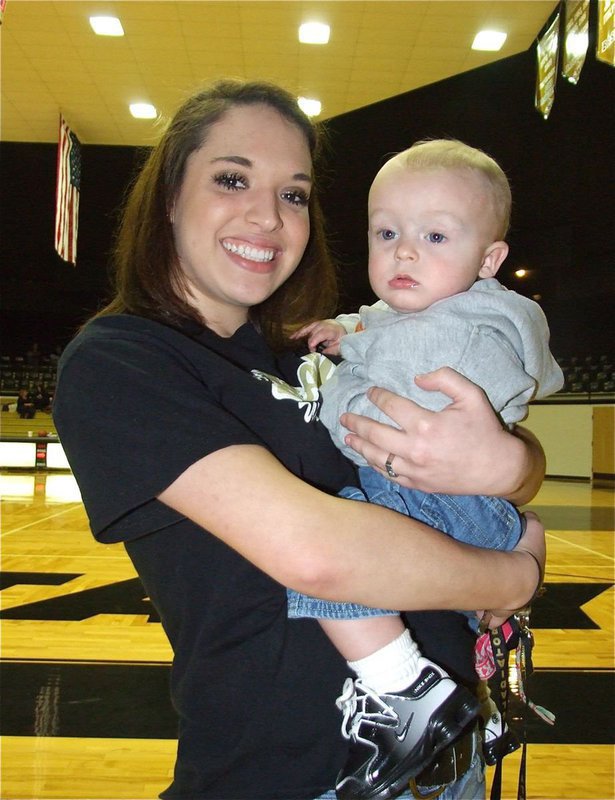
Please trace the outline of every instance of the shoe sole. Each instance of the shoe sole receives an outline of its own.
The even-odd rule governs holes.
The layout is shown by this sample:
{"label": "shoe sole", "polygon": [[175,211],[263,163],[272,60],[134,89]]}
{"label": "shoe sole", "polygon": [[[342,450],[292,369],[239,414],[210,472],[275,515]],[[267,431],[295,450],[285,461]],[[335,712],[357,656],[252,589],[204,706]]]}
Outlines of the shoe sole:
{"label": "shoe sole", "polygon": [[418,775],[432,762],[438,754],[456,740],[465,729],[479,714],[480,704],[477,698],[463,686],[457,686],[441,709],[443,717],[439,718],[437,710],[429,722],[428,732],[420,752],[413,751],[389,775],[385,784],[374,786],[369,793],[360,795],[360,800],[391,800],[408,788],[409,781]]}

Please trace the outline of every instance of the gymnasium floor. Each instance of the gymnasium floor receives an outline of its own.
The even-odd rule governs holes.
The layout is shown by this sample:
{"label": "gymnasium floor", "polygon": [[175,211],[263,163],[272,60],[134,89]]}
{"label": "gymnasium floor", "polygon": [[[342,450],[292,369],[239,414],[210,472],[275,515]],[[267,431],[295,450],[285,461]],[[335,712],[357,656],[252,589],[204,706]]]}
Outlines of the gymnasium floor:
{"label": "gymnasium floor", "polygon": [[[152,800],[170,781],[174,752],[174,721],[167,695],[170,651],[154,612],[143,593],[122,547],[97,545],[88,532],[87,521],[72,477],[68,474],[14,473],[0,475],[2,495],[2,766],[2,799]],[[536,719],[528,725],[527,800],[613,800],[615,793],[613,770],[615,703],[613,617],[614,496],[611,490],[593,490],[585,483],[547,482],[531,507],[541,515],[548,531],[547,594],[537,602],[533,616],[535,673],[529,683],[529,697],[557,714],[554,728]],[[519,751],[504,760],[504,798],[516,798]]]}

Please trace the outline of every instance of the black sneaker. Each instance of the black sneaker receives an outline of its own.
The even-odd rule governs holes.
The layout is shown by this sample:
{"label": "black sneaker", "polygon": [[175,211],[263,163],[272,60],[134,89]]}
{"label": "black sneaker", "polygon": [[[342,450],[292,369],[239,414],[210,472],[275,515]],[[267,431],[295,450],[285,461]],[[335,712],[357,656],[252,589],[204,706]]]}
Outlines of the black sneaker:
{"label": "black sneaker", "polygon": [[419,678],[409,687],[401,692],[379,695],[364,686],[357,680],[347,679],[337,705],[344,713],[341,733],[351,741],[347,762],[337,777],[336,790],[338,800],[387,800],[395,797],[407,788],[409,780],[421,772],[439,752],[448,746],[479,713],[479,702],[471,692],[454,682],[446,672],[435,664],[421,657]]}

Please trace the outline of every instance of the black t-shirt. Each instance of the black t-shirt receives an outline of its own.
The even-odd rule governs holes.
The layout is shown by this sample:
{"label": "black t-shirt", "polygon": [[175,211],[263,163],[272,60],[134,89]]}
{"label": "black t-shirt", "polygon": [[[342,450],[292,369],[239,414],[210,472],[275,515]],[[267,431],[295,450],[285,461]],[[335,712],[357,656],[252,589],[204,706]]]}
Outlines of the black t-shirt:
{"label": "black t-shirt", "polygon": [[[233,444],[259,444],[270,450],[291,472],[330,494],[356,481],[354,469],[333,445],[325,428],[318,421],[318,371],[327,368],[326,359],[317,355],[275,357],[252,325],[244,325],[229,339],[189,324],[183,332],[136,316],[118,315],[92,321],[66,349],[59,365],[53,416],[64,448],[79,485],[94,535],[102,542],[123,541],[175,651],[170,692],[179,717],[179,746],[174,781],[163,797],[176,800],[308,800],[330,789],[345,756],[345,743],[339,732],[340,719],[334,703],[348,669],[314,621],[286,619],[286,590],[230,548],[156,499],[185,469],[209,453]],[[427,614],[409,619],[428,656],[471,680],[471,637],[463,631],[462,618],[455,614]]]}

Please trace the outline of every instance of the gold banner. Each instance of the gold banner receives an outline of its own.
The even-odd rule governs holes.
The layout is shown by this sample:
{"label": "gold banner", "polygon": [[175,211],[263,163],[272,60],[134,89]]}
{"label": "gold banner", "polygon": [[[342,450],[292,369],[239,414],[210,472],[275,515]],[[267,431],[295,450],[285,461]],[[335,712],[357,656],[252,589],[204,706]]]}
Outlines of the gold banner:
{"label": "gold banner", "polygon": [[588,47],[589,35],[589,0],[567,0],[566,4],[565,37],[563,56],[562,75],[572,83],[577,84],[584,63]]}
{"label": "gold banner", "polygon": [[598,33],[596,47],[596,58],[612,66],[615,66],[615,0],[599,0],[598,5]]}
{"label": "gold banner", "polygon": [[557,71],[559,40],[560,14],[558,13],[551,25],[537,44],[537,77],[535,105],[544,118],[547,119],[553,105],[557,75]]}

